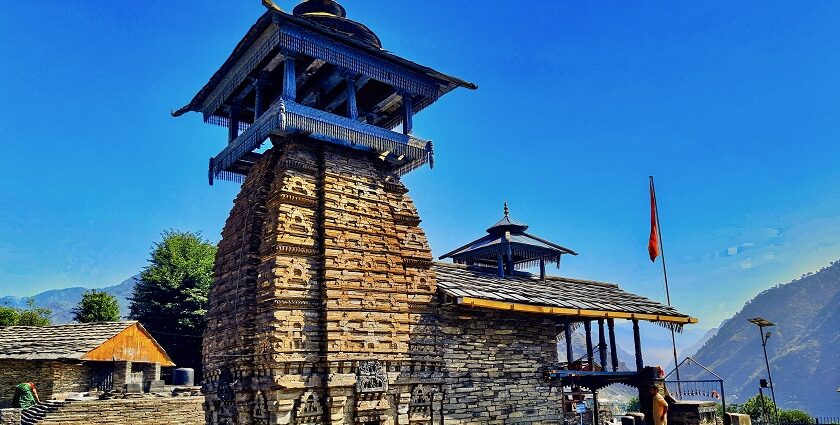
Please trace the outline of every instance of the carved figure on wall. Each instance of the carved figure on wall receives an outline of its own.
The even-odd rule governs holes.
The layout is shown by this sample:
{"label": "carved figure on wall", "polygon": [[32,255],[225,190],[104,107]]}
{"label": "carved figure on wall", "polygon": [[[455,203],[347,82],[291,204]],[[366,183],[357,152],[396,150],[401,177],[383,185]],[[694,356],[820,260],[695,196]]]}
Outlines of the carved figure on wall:
{"label": "carved figure on wall", "polygon": [[373,360],[375,361],[367,361],[360,364],[357,373],[356,391],[360,393],[381,392],[387,391],[388,385],[387,375],[384,368],[380,362]]}
{"label": "carved figure on wall", "polygon": [[323,407],[319,396],[310,390],[302,395],[296,413],[295,424],[321,424],[324,413]]}

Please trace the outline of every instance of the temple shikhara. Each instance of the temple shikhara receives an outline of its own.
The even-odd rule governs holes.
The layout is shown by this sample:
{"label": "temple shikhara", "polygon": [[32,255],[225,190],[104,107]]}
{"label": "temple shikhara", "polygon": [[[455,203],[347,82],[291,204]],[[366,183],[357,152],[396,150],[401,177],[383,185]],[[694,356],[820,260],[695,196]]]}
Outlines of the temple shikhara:
{"label": "temple shikhara", "polygon": [[[347,18],[344,7],[331,0],[306,0],[289,13],[271,8],[257,20],[221,67],[188,105],[174,113],[200,112],[206,122],[228,128],[227,144],[209,163],[209,183],[224,180],[242,183],[219,246],[203,345],[207,424],[383,424],[562,423],[574,396],[619,382],[641,388],[662,379],[643,363],[638,321],[652,321],[676,330],[697,320],[662,304],[621,290],[617,285],[547,275],[547,265],[560,266],[562,256],[577,253],[529,233],[529,226],[512,219],[506,205],[503,217],[480,238],[443,256],[454,263],[435,262],[421,225],[421,219],[399,176],[434,161],[432,142],[414,135],[413,116],[453,90],[478,86],[388,53],[372,30]],[[636,338],[636,364],[633,370],[619,370],[615,347],[614,322],[632,320]],[[579,325],[586,331],[587,353],[575,353],[567,343],[565,363],[558,358],[558,348]],[[586,361],[572,361],[582,354]]]}

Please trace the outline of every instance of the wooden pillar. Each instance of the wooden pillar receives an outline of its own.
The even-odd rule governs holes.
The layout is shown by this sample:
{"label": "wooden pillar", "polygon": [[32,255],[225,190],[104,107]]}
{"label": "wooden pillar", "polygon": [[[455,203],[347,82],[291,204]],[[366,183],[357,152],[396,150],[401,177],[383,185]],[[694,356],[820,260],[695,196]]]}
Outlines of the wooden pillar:
{"label": "wooden pillar", "polygon": [[643,368],[643,360],[642,356],[640,334],[639,327],[639,323],[637,319],[632,319],[633,324],[634,340],[635,350],[636,366],[637,372],[641,372]]}
{"label": "wooden pillar", "polygon": [[228,143],[232,142],[238,137],[239,133],[239,117],[240,107],[237,103],[229,106],[229,116],[230,114],[228,125]]}
{"label": "wooden pillar", "polygon": [[593,397],[593,425],[599,425],[600,421],[599,412],[598,391],[593,389],[592,393]]}
{"label": "wooden pillar", "polygon": [[498,273],[499,277],[504,278],[505,276],[505,268],[502,254],[500,253],[498,254],[497,255],[497,259]]}
{"label": "wooden pillar", "polygon": [[265,103],[265,89],[267,78],[266,72],[262,71],[258,77],[255,82],[255,88],[254,121],[256,121],[265,111],[264,105]]}
{"label": "wooden pillar", "polygon": [[594,355],[592,339],[591,324],[591,320],[585,320],[584,324],[586,339],[586,346],[587,352],[586,354],[590,369],[591,369],[594,362]]}
{"label": "wooden pillar", "polygon": [[619,365],[618,359],[616,339],[615,334],[614,323],[614,319],[610,318],[611,319],[607,319],[607,323],[609,332],[609,336],[611,357],[612,370],[617,373]]}
{"label": "wooden pillar", "polygon": [[506,246],[507,274],[511,276],[514,274],[514,263],[512,249],[511,244],[509,238],[506,242]]}
{"label": "wooden pillar", "polygon": [[413,130],[413,119],[414,111],[413,100],[410,94],[405,93],[402,95],[403,101],[402,107],[403,121],[403,133],[407,135],[411,134]]}
{"label": "wooden pillar", "polygon": [[293,56],[286,56],[284,63],[284,73],[282,97],[285,100],[295,101],[297,96],[296,89],[296,82],[295,59]]}
{"label": "wooden pillar", "polygon": [[572,336],[571,327],[572,322],[568,319],[565,324],[564,329],[566,345],[566,351],[567,363],[569,367],[573,359]]}
{"label": "wooden pillar", "polygon": [[351,78],[346,78],[347,92],[347,117],[354,120],[358,119],[358,111],[356,93],[355,79]]}
{"label": "wooden pillar", "polygon": [[599,354],[600,362],[603,371],[608,371],[607,362],[607,351],[605,330],[604,323],[604,319],[598,319],[599,333]]}
{"label": "wooden pillar", "polygon": [[545,259],[546,258],[542,257],[540,259],[540,279],[544,281],[546,276],[545,265]]}

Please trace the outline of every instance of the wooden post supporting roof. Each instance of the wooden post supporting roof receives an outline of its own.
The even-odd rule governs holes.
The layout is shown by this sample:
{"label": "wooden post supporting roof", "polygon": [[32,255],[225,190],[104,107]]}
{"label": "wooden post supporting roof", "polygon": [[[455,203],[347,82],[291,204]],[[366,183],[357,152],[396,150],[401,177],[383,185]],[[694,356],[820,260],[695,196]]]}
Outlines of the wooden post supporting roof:
{"label": "wooden post supporting roof", "polygon": [[611,358],[611,365],[614,372],[618,372],[619,361],[618,363],[617,347],[615,333],[614,323],[614,319],[610,318],[606,320],[607,322],[609,333],[610,346]]}
{"label": "wooden post supporting roof", "polygon": [[636,318],[632,320],[633,325],[634,339],[635,354],[636,366],[637,372],[641,372],[643,368],[643,361],[641,347],[640,333],[639,326],[639,322]]}
{"label": "wooden post supporting roof", "polygon": [[584,321],[584,325],[586,340],[586,356],[589,366],[590,370],[594,370],[594,356],[592,338],[591,320]]}
{"label": "wooden post supporting roof", "polygon": [[604,319],[598,319],[599,333],[599,356],[601,365],[603,371],[607,371],[607,351],[605,330],[604,323]]}
{"label": "wooden post supporting roof", "polygon": [[567,320],[565,323],[564,330],[566,343],[566,347],[567,363],[570,364],[573,360],[572,336],[571,327],[571,321]]}
{"label": "wooden post supporting roof", "polygon": [[287,56],[284,61],[284,73],[282,97],[286,100],[295,101],[296,97],[297,84],[296,83],[295,60],[294,56]]}

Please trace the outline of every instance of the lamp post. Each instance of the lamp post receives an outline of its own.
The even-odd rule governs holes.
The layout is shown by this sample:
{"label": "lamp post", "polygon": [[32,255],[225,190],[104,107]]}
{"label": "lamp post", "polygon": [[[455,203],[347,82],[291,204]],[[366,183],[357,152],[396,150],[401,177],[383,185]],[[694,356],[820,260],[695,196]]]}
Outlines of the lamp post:
{"label": "lamp post", "polygon": [[772,399],[774,404],[774,411],[777,422],[779,418],[778,413],[778,405],[776,404],[775,391],[772,379],[766,347],[766,344],[771,334],[769,331],[765,333],[763,329],[766,327],[773,327],[775,324],[767,320],[760,317],[756,317],[748,320],[759,327],[766,367],[768,375]]}

